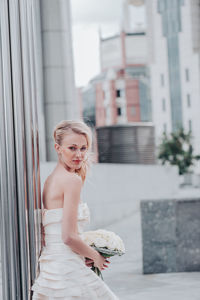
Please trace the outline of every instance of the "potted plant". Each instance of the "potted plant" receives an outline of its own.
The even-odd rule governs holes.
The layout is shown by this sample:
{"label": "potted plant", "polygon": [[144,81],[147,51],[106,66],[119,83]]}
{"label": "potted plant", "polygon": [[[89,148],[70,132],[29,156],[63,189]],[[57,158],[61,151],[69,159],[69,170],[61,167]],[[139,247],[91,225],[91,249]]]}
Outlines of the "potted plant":
{"label": "potted plant", "polygon": [[191,179],[192,167],[194,164],[196,160],[200,160],[200,155],[194,155],[193,151],[194,153],[193,147],[191,142],[192,136],[190,130],[188,133],[184,132],[184,131],[183,127],[175,132],[172,132],[168,137],[166,133],[163,133],[162,141],[159,147],[158,159],[160,159],[163,165],[167,163],[178,166],[179,171],[179,175],[183,175],[184,179],[184,184],[191,184]]}

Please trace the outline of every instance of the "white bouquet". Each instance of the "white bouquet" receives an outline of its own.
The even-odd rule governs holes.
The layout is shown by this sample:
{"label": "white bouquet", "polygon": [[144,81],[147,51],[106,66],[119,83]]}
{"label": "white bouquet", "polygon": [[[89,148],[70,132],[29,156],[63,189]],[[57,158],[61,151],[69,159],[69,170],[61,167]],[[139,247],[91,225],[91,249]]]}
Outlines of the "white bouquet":
{"label": "white bouquet", "polygon": [[[82,237],[84,242],[88,245],[92,247],[99,252],[102,256],[106,257],[110,257],[116,255],[122,256],[125,252],[125,249],[124,244],[122,240],[118,235],[113,232],[101,229],[98,230],[94,231],[89,231],[82,233]],[[101,272],[98,268],[93,266],[92,269],[95,273],[103,279]]]}

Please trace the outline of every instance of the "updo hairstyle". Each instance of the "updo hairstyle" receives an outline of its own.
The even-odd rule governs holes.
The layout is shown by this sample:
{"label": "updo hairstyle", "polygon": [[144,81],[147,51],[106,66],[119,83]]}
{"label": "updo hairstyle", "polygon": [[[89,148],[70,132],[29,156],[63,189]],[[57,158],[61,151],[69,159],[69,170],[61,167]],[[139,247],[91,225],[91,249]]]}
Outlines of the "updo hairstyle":
{"label": "updo hairstyle", "polygon": [[84,183],[86,176],[86,175],[91,163],[90,158],[91,154],[92,138],[92,132],[89,126],[84,123],[83,121],[69,120],[64,120],[60,122],[59,122],[54,129],[54,132],[53,132],[55,143],[62,145],[62,142],[64,138],[68,133],[69,135],[71,130],[75,133],[80,134],[85,136],[87,143],[87,145],[88,151],[80,169],[75,170],[75,171],[82,179]]}

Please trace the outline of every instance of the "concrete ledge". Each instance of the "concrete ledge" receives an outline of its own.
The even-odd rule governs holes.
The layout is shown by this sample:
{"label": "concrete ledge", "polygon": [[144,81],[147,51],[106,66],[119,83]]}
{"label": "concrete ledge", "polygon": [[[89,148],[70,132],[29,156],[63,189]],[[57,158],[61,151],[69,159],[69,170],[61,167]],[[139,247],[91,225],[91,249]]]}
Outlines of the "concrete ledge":
{"label": "concrete ledge", "polygon": [[141,214],[142,230],[143,252],[143,274],[177,272],[200,271],[200,198],[193,198],[195,199],[145,200],[141,200]]}

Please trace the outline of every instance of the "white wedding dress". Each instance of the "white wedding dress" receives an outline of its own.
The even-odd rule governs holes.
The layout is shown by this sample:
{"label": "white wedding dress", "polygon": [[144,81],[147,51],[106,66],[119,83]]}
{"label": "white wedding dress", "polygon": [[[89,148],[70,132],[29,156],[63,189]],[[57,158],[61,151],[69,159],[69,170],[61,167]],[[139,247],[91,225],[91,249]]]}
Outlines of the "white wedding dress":
{"label": "white wedding dress", "polygon": [[[61,228],[63,208],[58,208],[54,209],[43,209],[42,220],[45,232],[45,245],[42,250],[39,259],[39,274],[31,288],[33,292],[33,300],[101,300],[120,300],[109,288],[102,279],[95,274],[90,268],[86,266],[84,257],[72,251],[70,247],[63,243],[61,233]],[[87,204],[81,201],[79,205],[78,214],[78,231],[81,238],[84,225],[90,221],[90,213]]]}

